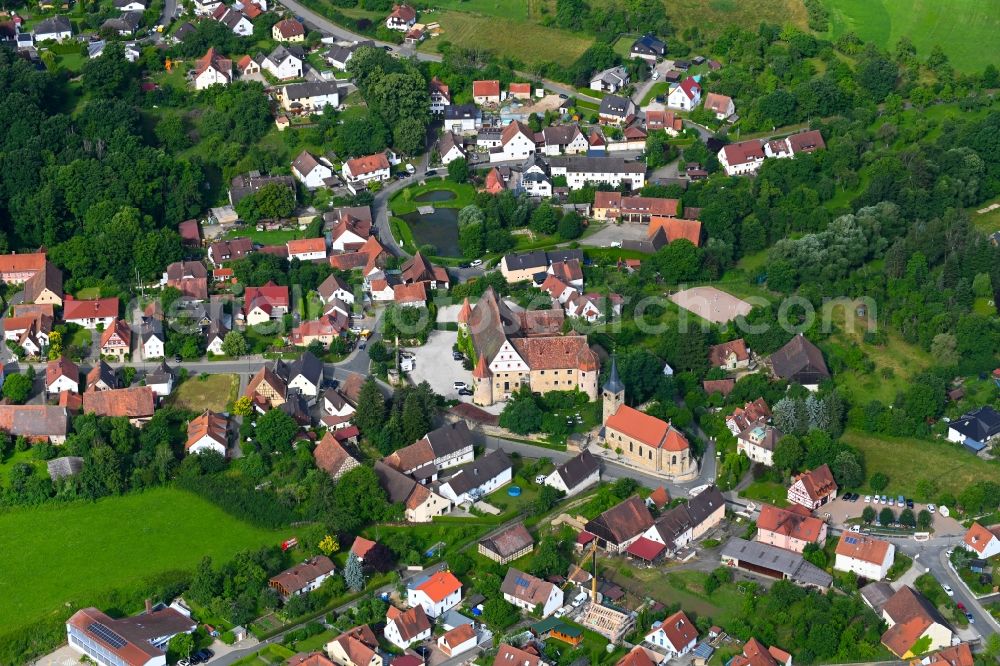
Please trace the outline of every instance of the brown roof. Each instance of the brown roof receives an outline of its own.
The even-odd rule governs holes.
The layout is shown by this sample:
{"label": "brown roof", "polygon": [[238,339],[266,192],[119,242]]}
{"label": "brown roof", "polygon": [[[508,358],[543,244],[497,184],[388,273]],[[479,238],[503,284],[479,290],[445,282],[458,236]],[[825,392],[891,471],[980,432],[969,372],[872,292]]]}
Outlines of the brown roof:
{"label": "brown roof", "polygon": [[412,303],[426,303],[427,297],[425,283],[419,282],[410,284],[398,284],[393,287],[394,301],[399,304]]}
{"label": "brown roof", "polygon": [[[802,540],[808,542],[816,542],[820,535],[824,522],[819,519],[792,509],[788,510],[765,504],[761,508],[757,523],[758,529],[773,532],[788,537]],[[801,505],[792,505],[803,509]]]}
{"label": "brown roof", "polygon": [[566,336],[526,338],[516,338],[511,341],[520,356],[534,370],[577,368],[583,369],[581,365],[592,369],[596,363],[594,355],[588,346],[586,337],[581,335],[570,335]]}
{"label": "brown roof", "polygon": [[647,127],[650,130],[656,130],[670,128],[678,132],[683,130],[683,122],[681,117],[677,115],[672,111],[666,111],[650,110],[645,112]]}
{"label": "brown roof", "polygon": [[290,240],[286,244],[289,254],[298,254],[318,252],[325,252],[326,248],[325,238],[321,237],[317,238],[313,238]]}
{"label": "brown roof", "polygon": [[468,323],[473,343],[477,356],[486,357],[488,363],[492,361],[506,339],[505,331],[513,331],[518,329],[517,319],[510,310],[498,297],[492,287],[488,287],[473,308]]}
{"label": "brown roof", "polygon": [[228,420],[224,415],[207,410],[189,422],[187,430],[188,436],[184,449],[189,449],[203,437],[208,436],[226,448],[228,440],[227,432],[228,428]]}
{"label": "brown roof", "polygon": [[388,169],[390,166],[387,158],[384,153],[378,153],[373,155],[349,159],[346,164],[351,174],[355,177],[377,171],[381,169]]}
{"label": "brown roof", "polygon": [[12,254],[6,254],[0,255],[0,274],[35,272],[42,270],[46,262],[46,255],[43,251],[38,253]]}
{"label": "brown roof", "polygon": [[90,607],[79,610],[66,622],[127,665],[142,665],[165,656],[165,652],[153,645],[153,640],[180,633],[193,631],[196,627],[196,623],[173,608],[164,608],[132,617],[120,618],[113,618],[96,608]]}
{"label": "brown roof", "polygon": [[686,239],[696,246],[701,246],[701,233],[702,225],[700,221],[683,219],[683,218],[652,216],[647,229],[647,238],[652,239],[658,232],[663,231],[665,241],[669,243],[679,239]]}
{"label": "brown roof", "polygon": [[427,439],[421,439],[414,443],[396,451],[384,459],[386,463],[398,470],[405,473],[432,462],[435,458],[434,452],[430,443]]}
{"label": "brown roof", "polygon": [[336,640],[352,663],[367,666],[375,655],[379,645],[377,637],[368,625],[360,625],[349,630],[340,635]]}
{"label": "brown roof", "polygon": [[76,319],[117,317],[119,309],[119,299],[115,297],[90,300],[78,300],[70,296],[66,296],[63,306],[63,320],[70,321]]}
{"label": "brown roof", "polygon": [[178,232],[182,239],[185,243],[197,245],[201,244],[201,234],[198,219],[190,219],[181,222],[178,226]]}
{"label": "brown roof", "polygon": [[846,531],[841,536],[836,549],[836,554],[879,565],[884,562],[890,546],[889,542]]}
{"label": "brown roof", "polygon": [[288,39],[293,37],[306,35],[303,25],[297,20],[289,18],[279,21],[274,27],[283,38]]}
{"label": "brown roof", "polygon": [[834,479],[831,471],[827,464],[824,464],[814,470],[808,471],[796,476],[793,480],[793,484],[801,480],[804,487],[811,500],[816,501],[836,491],[837,485]]}
{"label": "brown roof", "polygon": [[729,395],[735,387],[735,380],[731,378],[716,380],[703,380],[703,389],[709,395],[715,392],[721,393],[724,397]]}
{"label": "brown roof", "polygon": [[716,113],[724,113],[728,112],[729,107],[732,103],[732,99],[728,96],[709,92],[705,97],[704,104],[704,108],[712,111]]}
{"label": "brown roof", "polygon": [[509,595],[531,605],[544,605],[551,594],[554,587],[553,583],[545,581],[510,566],[501,585],[500,591],[504,594]]}
{"label": "brown roof", "polygon": [[992,539],[1000,539],[1000,525],[994,526],[988,528],[983,526],[979,522],[974,522],[967,531],[964,537],[964,543],[970,548],[981,554]]}
{"label": "brown roof", "polygon": [[770,361],[775,374],[780,378],[799,382],[801,384],[817,384],[830,376],[821,351],[800,333],[780,349],[771,355]]}
{"label": "brown roof", "polygon": [[85,393],[83,400],[83,412],[88,413],[94,413],[102,416],[136,418],[147,418],[153,416],[155,401],[153,391],[148,385],[135,387]]}
{"label": "brown roof", "polygon": [[443,634],[441,638],[448,647],[453,648],[467,641],[476,637],[475,629],[473,624],[462,624]]}
{"label": "brown roof", "polygon": [[57,267],[46,261],[43,266],[43,268],[30,277],[24,284],[24,300],[27,302],[33,302],[39,298],[44,290],[47,289],[61,298],[63,294],[63,274]]}
{"label": "brown roof", "polygon": [[262,383],[267,383],[283,398],[287,390],[287,383],[278,376],[271,365],[264,365],[251,379],[244,394],[245,395],[252,398],[255,396],[257,389]]}
{"label": "brown roof", "polygon": [[399,633],[403,640],[408,642],[415,639],[422,633],[431,629],[431,624],[422,606],[419,604],[401,612],[389,621],[395,624]]}
{"label": "brown roof", "polygon": [[771,416],[771,412],[766,402],[763,398],[759,398],[751,402],[746,403],[742,408],[736,407],[731,414],[727,417],[727,421],[731,420],[735,421],[738,431],[742,432],[755,423],[761,420],[768,420]]}
{"label": "brown roof", "polygon": [[502,557],[508,557],[535,543],[531,535],[522,523],[518,523],[496,535],[484,539],[479,542],[482,546]]}
{"label": "brown roof", "polygon": [[937,623],[946,627],[950,627],[933,604],[922,595],[904,584],[884,605],[881,611],[892,620],[893,624],[882,636],[882,643],[898,656],[904,655],[932,624]]}
{"label": "brown roof", "polygon": [[661,627],[672,645],[676,648],[681,649],[692,641],[697,639],[698,635],[697,629],[683,611],[679,611],[663,620]]}
{"label": "brown roof", "polygon": [[728,165],[738,165],[748,163],[757,160],[761,160],[765,158],[763,147],[760,140],[755,139],[727,145],[722,148]]}
{"label": "brown roof", "polygon": [[333,662],[320,652],[315,652],[311,653],[300,653],[295,655],[287,660],[286,666],[335,666]]}
{"label": "brown roof", "polygon": [[363,559],[368,552],[377,545],[377,542],[365,538],[361,536],[357,536],[351,546],[350,552],[360,559]]}
{"label": "brown roof", "polygon": [[414,8],[405,4],[400,5],[394,5],[393,10],[389,17],[394,17],[407,22],[415,20],[416,16],[416,12]]}
{"label": "brown roof", "polygon": [[583,274],[582,267],[578,259],[569,259],[571,260],[553,262],[551,269],[551,274],[564,280],[570,282],[577,280],[583,280]]}
{"label": "brown roof", "polygon": [[656,662],[651,659],[645,649],[637,645],[627,654],[617,662],[615,666],[656,666]]}
{"label": "brown roof", "polygon": [[759,641],[755,638],[751,637],[744,646],[742,654],[736,655],[731,661],[730,666],[778,666],[778,662],[773,654]]}
{"label": "brown roof", "polygon": [[113,324],[104,330],[101,337],[101,345],[102,349],[107,346],[112,342],[112,338],[118,338],[114,346],[131,346],[131,328],[125,320],[120,319],[116,319]]}
{"label": "brown roof", "polygon": [[621,544],[646,530],[655,523],[653,518],[645,504],[638,496],[632,496],[604,512],[592,521],[588,522],[585,528],[587,532],[616,544]]}
{"label": "brown roof", "polygon": [[195,69],[196,75],[200,75],[210,67],[211,67],[227,75],[231,75],[232,67],[232,61],[225,57],[215,51],[214,47],[210,47],[204,56],[197,60]]}
{"label": "brown roof", "polygon": [[69,429],[69,415],[66,408],[60,406],[38,405],[0,405],[0,430],[14,436],[24,436],[30,439],[36,437],[56,437],[65,436]]}
{"label": "brown roof", "polygon": [[630,196],[626,196],[621,198],[621,209],[623,214],[642,215],[649,215],[667,217],[676,217],[679,206],[679,200],[675,199],[652,197]]}
{"label": "brown roof", "polygon": [[530,128],[520,121],[515,120],[504,128],[501,134],[501,144],[505,145],[517,135],[522,134],[531,139],[532,139],[534,135]]}
{"label": "brown roof", "polygon": [[819,130],[812,130],[791,135],[787,139],[793,153],[806,152],[812,152],[816,150],[825,148],[825,143]]}
{"label": "brown roof", "polygon": [[724,365],[727,361],[727,357],[731,354],[735,354],[737,361],[745,361],[749,359],[749,354],[744,339],[741,338],[709,347],[709,360],[712,366],[718,367]]}
{"label": "brown roof", "polygon": [[319,577],[334,572],[334,566],[331,560],[325,555],[319,555],[298,564],[271,578],[270,581],[279,584],[282,589],[293,595]]}
{"label": "brown roof", "polygon": [[356,406],[360,393],[360,391],[367,378],[364,374],[350,372],[340,385],[340,391],[349,402]]}
{"label": "brown roof", "polygon": [[547,310],[526,310],[516,314],[516,319],[519,324],[520,331],[525,337],[544,336],[556,336],[560,334],[565,317],[564,311],[558,307]]}
{"label": "brown roof", "polygon": [[623,404],[606,422],[606,428],[615,430],[652,448],[662,448],[669,451],[682,451],[689,448],[689,444],[684,435],[669,423]]}
{"label": "brown roof", "polygon": [[594,208],[609,209],[607,208],[620,209],[622,204],[622,194],[619,192],[613,192],[597,191],[595,194]]}
{"label": "brown roof", "polygon": [[64,356],[48,362],[46,368],[46,386],[49,386],[61,377],[67,377],[75,382],[79,382],[80,372],[79,367],[68,358]]}
{"label": "brown roof", "polygon": [[542,663],[539,656],[505,643],[502,643],[499,648],[496,656],[493,662],[493,666],[538,666]]}
{"label": "brown roof", "polygon": [[923,662],[918,659],[911,662],[911,666],[973,666],[975,662],[968,643],[960,643],[960,644],[942,649],[936,653],[928,656],[929,662]]}

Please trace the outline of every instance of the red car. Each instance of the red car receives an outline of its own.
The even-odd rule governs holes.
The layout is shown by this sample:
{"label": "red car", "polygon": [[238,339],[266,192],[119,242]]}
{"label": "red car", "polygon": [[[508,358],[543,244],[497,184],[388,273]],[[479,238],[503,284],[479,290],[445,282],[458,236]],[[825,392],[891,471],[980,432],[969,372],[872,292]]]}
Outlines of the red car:
{"label": "red car", "polygon": [[957,606],[959,610],[965,611],[966,610],[964,604],[961,602],[957,602]]}

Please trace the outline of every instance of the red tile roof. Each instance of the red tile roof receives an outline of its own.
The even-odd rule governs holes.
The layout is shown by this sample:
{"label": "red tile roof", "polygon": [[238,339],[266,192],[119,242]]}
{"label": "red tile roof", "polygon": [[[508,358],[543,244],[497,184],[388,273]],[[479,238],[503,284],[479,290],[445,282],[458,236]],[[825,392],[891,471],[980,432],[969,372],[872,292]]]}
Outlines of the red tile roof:
{"label": "red tile roof", "polygon": [[50,386],[61,377],[67,377],[77,384],[79,381],[80,371],[78,366],[65,356],[55,360],[49,361],[46,367],[46,386]]}
{"label": "red tile roof", "polygon": [[505,190],[505,185],[498,169],[494,167],[487,174],[484,185],[484,190],[490,194],[497,194]]}
{"label": "red tile roof", "polygon": [[389,169],[390,165],[386,156],[383,152],[372,155],[349,159],[346,164],[350,172],[355,178],[384,169]]}
{"label": "red tile roof", "polygon": [[644,537],[640,537],[628,547],[627,553],[643,560],[651,562],[657,558],[665,549],[665,545],[656,541],[651,540]]}
{"label": "red tile roof", "polygon": [[634,646],[630,652],[617,662],[615,666],[656,666],[656,662],[651,659],[645,649],[640,646]]}
{"label": "red tile roof", "polygon": [[[784,509],[765,504],[761,508],[757,523],[758,529],[809,542],[814,542],[818,540],[824,524],[822,520],[813,517],[806,511],[805,515],[793,509]],[[793,507],[804,508],[799,505],[793,505]],[[844,534],[851,534],[849,531]]]}
{"label": "red tile roof", "polygon": [[509,83],[509,92],[512,94],[531,94],[531,83]]}
{"label": "red tile roof", "polygon": [[764,159],[765,156],[762,144],[759,140],[749,140],[741,142],[727,145],[722,148],[728,165],[738,165]]}
{"label": "red tile roof", "polygon": [[981,554],[992,539],[1000,539],[1000,525],[994,526],[989,528],[982,526],[979,522],[974,522],[964,536],[964,543],[970,548]]}
{"label": "red tile roof", "polygon": [[700,94],[701,86],[693,77],[688,77],[681,82],[679,87],[685,94],[688,98],[693,100],[696,95]]}
{"label": "red tile roof", "polygon": [[326,252],[326,243],[325,238],[314,238],[291,240],[286,243],[289,255],[322,252]]}
{"label": "red tile roof", "polygon": [[689,449],[689,444],[682,433],[665,421],[639,411],[626,405],[622,405],[607,421],[606,427],[619,432],[652,448],[660,448],[670,451],[683,451]]}
{"label": "red tile roof", "polygon": [[435,603],[439,603],[455,592],[461,590],[462,584],[450,571],[438,571],[430,576],[427,580],[416,586],[416,589],[421,591],[430,599]]}
{"label": "red tile roof", "polygon": [[427,297],[425,283],[419,282],[410,284],[398,284],[393,287],[394,300],[397,304],[416,303],[426,303]]}
{"label": "red tile roof", "polygon": [[729,355],[734,353],[737,361],[745,361],[749,360],[749,354],[744,339],[741,338],[709,347],[709,360],[712,365],[717,367],[725,364]]}
{"label": "red tile roof", "polygon": [[66,296],[63,307],[63,319],[69,321],[77,319],[117,317],[119,310],[119,299],[115,297],[92,300],[77,300],[70,296]]}
{"label": "red tile roof", "polygon": [[218,443],[225,447],[227,443],[228,418],[220,414],[207,410],[189,422],[187,429],[188,437],[184,449],[189,449],[202,438],[208,436]]}
{"label": "red tile roof", "polygon": [[46,255],[43,251],[38,253],[12,254],[0,255],[0,275],[14,273],[36,272],[43,269],[46,261]]}
{"label": "red tile roof", "polygon": [[701,222],[696,220],[689,220],[672,217],[662,217],[652,216],[650,220],[647,231],[647,238],[653,238],[662,228],[668,243],[682,238],[687,240],[696,246],[701,246]]}
{"label": "red tile roof", "polygon": [[882,540],[846,531],[841,536],[836,549],[836,554],[874,564],[883,565],[891,543]]}
{"label": "red tile roof", "polygon": [[499,80],[478,80],[473,82],[473,97],[500,97],[500,84]]}
{"label": "red tile roof", "polygon": [[85,393],[83,400],[83,412],[88,413],[93,413],[103,416],[135,418],[150,418],[154,412],[155,398],[152,390],[148,385],[128,388],[118,389]]}
{"label": "red tile roof", "polygon": [[812,500],[816,501],[836,491],[837,487],[831,471],[827,464],[824,464],[813,470],[805,472],[795,477],[792,485],[801,480],[807,493]]}
{"label": "red tile roof", "polygon": [[416,10],[412,7],[403,3],[402,5],[394,5],[393,9],[390,15],[391,18],[395,18],[405,22],[409,22],[415,20],[416,16]]}
{"label": "red tile roof", "polygon": [[291,18],[288,18],[280,21],[273,26],[273,30],[276,30],[284,39],[288,39],[299,36],[304,36],[305,32],[303,24],[296,20]]}

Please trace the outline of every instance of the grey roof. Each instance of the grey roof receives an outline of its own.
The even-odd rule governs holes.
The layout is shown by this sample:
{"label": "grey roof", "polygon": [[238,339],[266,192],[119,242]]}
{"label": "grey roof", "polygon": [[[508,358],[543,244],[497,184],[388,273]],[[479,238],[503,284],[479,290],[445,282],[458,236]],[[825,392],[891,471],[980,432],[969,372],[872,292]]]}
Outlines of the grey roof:
{"label": "grey roof", "polygon": [[696,526],[703,522],[720,507],[725,507],[725,499],[716,486],[712,485],[707,488],[694,497],[685,505],[692,522]]}
{"label": "grey roof", "polygon": [[150,339],[155,338],[161,341],[165,341],[162,323],[158,318],[143,316],[141,323],[141,337],[144,343]]}
{"label": "grey roof", "polygon": [[573,123],[569,125],[561,125],[551,126],[543,128],[542,132],[544,139],[545,145],[554,145],[565,146],[571,143],[578,135],[583,135],[579,127]]}
{"label": "grey roof", "polygon": [[445,107],[444,112],[444,116],[446,120],[468,119],[472,119],[480,117],[480,110],[473,104],[465,104],[463,105],[450,105]]}
{"label": "grey roof", "polygon": [[509,270],[522,270],[539,268],[542,269],[548,269],[549,261],[546,251],[537,251],[529,252],[518,254],[512,254],[504,256],[504,262]]}
{"label": "grey roof", "polygon": [[165,361],[161,361],[156,367],[146,373],[145,378],[146,384],[149,385],[166,384],[172,381],[173,377],[172,371],[166,363]]}
{"label": "grey roof", "polygon": [[380,484],[387,494],[391,503],[398,503],[405,502],[410,495],[416,485],[416,481],[388,465],[382,461],[376,461],[374,465],[374,470],[379,480]]}
{"label": "grey roof", "polygon": [[579,173],[645,173],[646,165],[642,162],[630,162],[622,158],[578,156],[561,156],[550,158],[550,166],[566,168],[568,172]]}
{"label": "grey roof", "polygon": [[196,29],[193,24],[189,22],[185,22],[178,27],[174,32],[172,36],[177,39],[182,41],[186,37],[196,32]]}
{"label": "grey roof", "polygon": [[963,417],[949,423],[949,428],[953,429],[968,438],[976,442],[985,442],[1000,433],[1000,415],[991,406],[987,405],[961,416]]}
{"label": "grey roof", "polygon": [[67,435],[69,428],[69,414],[66,408],[57,406],[39,405],[0,405],[0,428],[13,436],[38,437],[61,437]]}
{"label": "grey roof", "polygon": [[446,425],[428,432],[425,436],[436,459],[455,453],[473,445],[472,436],[464,420],[455,423]]}
{"label": "grey roof", "polygon": [[301,48],[294,46],[287,47],[283,45],[279,45],[269,54],[268,58],[274,63],[279,64],[288,58],[293,57],[301,61],[304,59],[304,53]]}
{"label": "grey roof", "polygon": [[584,261],[583,251],[579,249],[555,249],[547,252],[546,255],[550,263],[565,262],[573,260],[577,260],[582,264]]}
{"label": "grey roof", "polygon": [[534,544],[534,539],[522,523],[518,523],[503,531],[480,541],[480,545],[502,557],[508,557]]}
{"label": "grey roof", "polygon": [[896,593],[890,584],[882,581],[875,581],[860,589],[860,593],[863,600],[879,614],[881,614],[881,607]]}
{"label": "grey roof", "polygon": [[581,483],[596,471],[600,470],[600,464],[597,458],[588,450],[585,450],[556,468],[556,470],[566,487],[571,490]]}
{"label": "grey roof", "polygon": [[68,17],[59,15],[44,20],[38,23],[33,30],[36,36],[44,34],[51,34],[63,32],[71,32],[71,23]]}
{"label": "grey roof", "polygon": [[832,576],[804,559],[801,554],[759,542],[733,537],[722,547],[721,556],[735,559],[753,566],[779,572],[794,582],[804,585],[814,585],[825,588],[832,584]]}
{"label": "grey roof", "polygon": [[336,82],[324,82],[319,82],[292,83],[284,86],[284,94],[287,100],[292,100],[309,99],[309,98],[334,94],[342,95],[342,91]]}
{"label": "grey roof", "polygon": [[591,81],[600,79],[601,81],[617,85],[628,79],[628,74],[626,69],[621,66],[617,66],[602,71],[591,77]]}
{"label": "grey roof", "polygon": [[624,391],[625,390],[624,386],[619,377],[616,364],[616,359],[612,357],[612,364],[609,377],[603,388],[607,392],[616,394]]}
{"label": "grey roof", "polygon": [[599,538],[616,545],[621,544],[644,532],[655,523],[645,503],[639,497],[634,495],[604,512],[586,524],[585,530]]}
{"label": "grey roof", "polygon": [[462,150],[462,145],[454,133],[450,131],[444,131],[439,138],[438,143],[438,151],[439,155],[444,156],[448,154],[455,146]]}
{"label": "grey roof", "polygon": [[47,461],[47,465],[49,476],[55,480],[79,474],[83,466],[83,458],[74,456],[66,456]]}
{"label": "grey roof", "polygon": [[139,26],[143,13],[139,11],[124,12],[120,17],[107,19],[101,26],[102,29],[112,29],[120,31],[134,32]]}
{"label": "grey roof", "polygon": [[632,106],[631,100],[612,94],[608,94],[601,101],[599,113],[603,115],[615,115],[624,117],[629,113]]}
{"label": "grey roof", "polygon": [[[257,172],[253,172],[246,174],[242,174],[233,178],[230,185],[230,202],[234,206],[247,195],[254,193],[264,186],[273,183],[285,186],[294,193],[296,187],[294,178],[288,175],[270,176],[264,176]],[[252,249],[252,242],[248,239],[232,239],[232,241],[240,240],[249,242]]]}
{"label": "grey roof", "polygon": [[512,468],[512,464],[507,454],[500,450],[495,450],[479,458],[469,465],[465,466],[454,475],[445,481],[451,488],[456,495],[460,496],[498,476],[504,471]]}
{"label": "grey roof", "polygon": [[314,385],[318,386],[322,379],[324,367],[322,361],[310,352],[306,351],[289,366],[288,381],[292,380],[299,375],[303,376]]}
{"label": "grey roof", "polygon": [[632,46],[631,52],[637,53],[661,56],[665,54],[666,45],[663,41],[652,35],[647,34],[636,39]]}

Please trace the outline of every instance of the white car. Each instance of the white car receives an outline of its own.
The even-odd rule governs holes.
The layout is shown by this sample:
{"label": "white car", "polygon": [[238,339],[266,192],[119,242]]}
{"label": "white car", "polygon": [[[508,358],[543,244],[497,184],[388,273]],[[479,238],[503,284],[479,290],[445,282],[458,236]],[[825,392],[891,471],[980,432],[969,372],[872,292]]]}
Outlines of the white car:
{"label": "white car", "polygon": [[948,585],[942,585],[943,590],[944,590],[949,597],[954,596],[954,592],[952,588]]}
{"label": "white car", "polygon": [[658,71],[654,71],[651,78],[654,81],[658,80],[658,79],[660,75]]}
{"label": "white car", "polygon": [[932,514],[936,513],[936,505],[934,504],[928,504],[927,507],[928,512]]}
{"label": "white car", "polygon": [[869,495],[866,495],[864,499],[864,502],[867,503],[871,503],[872,499],[873,498]]}
{"label": "white car", "polygon": [[459,381],[455,381],[453,384],[453,388],[457,391],[458,390],[466,389],[467,387],[468,386],[464,383],[466,382]]}
{"label": "white car", "polygon": [[482,266],[483,262],[483,260],[481,259],[477,259],[470,262],[470,267],[477,267]]}
{"label": "white car", "polygon": [[860,533],[861,529],[860,525],[856,524],[852,526],[850,531],[857,533]]}

